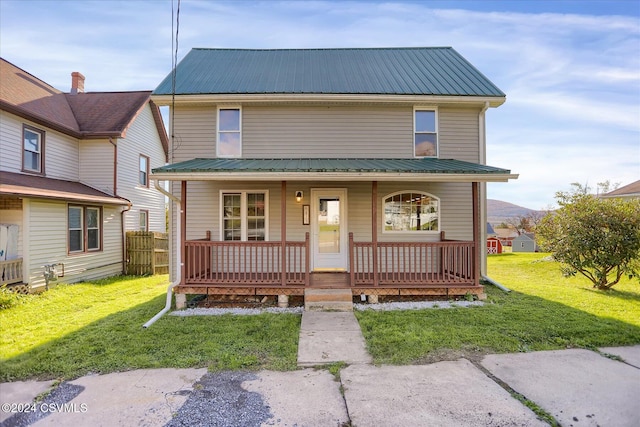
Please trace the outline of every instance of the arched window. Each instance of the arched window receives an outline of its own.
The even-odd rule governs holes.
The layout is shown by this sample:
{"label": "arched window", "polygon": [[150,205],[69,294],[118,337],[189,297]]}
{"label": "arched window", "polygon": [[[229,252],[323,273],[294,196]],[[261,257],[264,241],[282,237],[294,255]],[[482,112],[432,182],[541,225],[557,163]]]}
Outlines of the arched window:
{"label": "arched window", "polygon": [[438,232],[440,220],[440,202],[439,198],[427,193],[415,191],[403,191],[386,196],[383,203],[384,209],[384,221],[383,232]]}

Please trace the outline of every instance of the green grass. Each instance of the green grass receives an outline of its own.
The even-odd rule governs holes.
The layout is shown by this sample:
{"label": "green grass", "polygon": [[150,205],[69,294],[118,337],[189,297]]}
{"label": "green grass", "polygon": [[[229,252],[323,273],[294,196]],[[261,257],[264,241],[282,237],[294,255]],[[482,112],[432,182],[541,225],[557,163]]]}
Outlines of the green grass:
{"label": "green grass", "polygon": [[640,285],[635,279],[622,282],[609,292],[593,290],[586,279],[562,277],[556,262],[542,260],[547,254],[517,254],[492,255],[489,259],[488,276],[513,290],[508,295],[490,285],[486,286],[488,297],[483,307],[433,310],[382,312],[365,311],[356,313],[375,363],[406,364],[457,358],[463,355],[471,358],[488,353],[519,352],[571,348],[575,347],[592,349],[603,346],[632,345],[640,343]]}
{"label": "green grass", "polygon": [[207,367],[211,370],[244,369],[262,369],[289,370],[296,368],[300,316],[267,314],[255,316],[209,316],[187,317],[164,316],[148,329],[143,329],[142,325],[164,307],[167,282],[167,275],[143,278],[123,277],[72,285],[62,285],[43,294],[30,296],[14,307],[0,311],[2,334],[0,338],[0,381],[12,381],[31,378],[74,378],[91,372],[102,373],[143,368],[178,367]]}
{"label": "green grass", "polygon": [[[186,317],[164,316],[147,330],[141,326],[164,307],[167,276],[143,278],[122,277],[87,283],[60,286],[45,293],[21,298],[13,307],[0,310],[0,382],[34,378],[75,378],[90,372],[103,373],[143,368],[178,367],[207,367],[211,370],[244,369],[296,370],[300,316],[289,314],[265,314],[257,316],[208,316]],[[626,279],[608,292],[594,290],[585,278],[563,278],[556,263],[543,260],[545,254],[518,254],[493,255],[489,259],[489,276],[513,290],[509,295],[488,284],[486,288],[488,298],[483,307],[385,312],[366,311],[356,313],[375,363],[407,364],[479,356],[488,353],[517,352],[578,347],[593,349],[597,347],[640,344],[640,283]]]}

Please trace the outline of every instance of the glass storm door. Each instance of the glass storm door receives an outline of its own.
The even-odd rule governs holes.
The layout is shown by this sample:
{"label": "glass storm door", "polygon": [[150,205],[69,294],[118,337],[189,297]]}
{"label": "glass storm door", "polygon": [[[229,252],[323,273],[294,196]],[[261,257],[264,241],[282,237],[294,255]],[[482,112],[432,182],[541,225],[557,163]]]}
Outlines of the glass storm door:
{"label": "glass storm door", "polygon": [[312,269],[317,270],[333,270],[342,271],[347,269],[348,249],[346,215],[346,189],[311,189],[312,204],[311,208],[312,246]]}

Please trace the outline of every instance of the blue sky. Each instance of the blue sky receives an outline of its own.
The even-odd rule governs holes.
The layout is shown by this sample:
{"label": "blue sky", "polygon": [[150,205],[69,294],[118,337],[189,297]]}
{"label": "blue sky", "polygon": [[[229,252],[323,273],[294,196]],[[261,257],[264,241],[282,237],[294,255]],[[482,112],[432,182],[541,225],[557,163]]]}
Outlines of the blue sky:
{"label": "blue sky", "polygon": [[[569,189],[572,181],[593,186],[605,179],[625,185],[640,178],[640,0],[610,1],[335,1],[181,1],[178,58],[194,47],[279,48],[424,46],[453,46],[508,95],[505,105],[487,112],[487,163],[521,174],[516,182],[489,184],[488,196],[538,210],[555,204],[554,192]],[[66,1],[0,0],[0,56],[61,90],[69,91],[72,71],[80,71],[86,76],[85,91],[153,90],[171,70],[172,8],[171,0],[125,1]]]}

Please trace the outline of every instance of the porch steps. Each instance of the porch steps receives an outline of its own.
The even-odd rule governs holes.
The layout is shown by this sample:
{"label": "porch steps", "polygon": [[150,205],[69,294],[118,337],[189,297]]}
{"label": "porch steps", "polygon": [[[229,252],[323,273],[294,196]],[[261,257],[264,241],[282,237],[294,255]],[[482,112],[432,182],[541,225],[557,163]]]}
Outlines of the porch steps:
{"label": "porch steps", "polygon": [[344,272],[323,272],[313,271],[310,276],[310,286],[314,287],[327,288],[348,288],[350,285],[349,280],[350,278],[348,273]]}
{"label": "porch steps", "polygon": [[352,292],[350,288],[343,288],[339,289],[335,288],[306,288],[304,296],[305,306],[305,311],[353,311]]}

